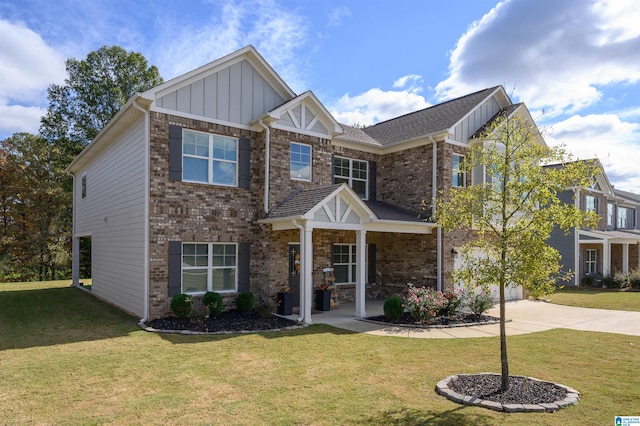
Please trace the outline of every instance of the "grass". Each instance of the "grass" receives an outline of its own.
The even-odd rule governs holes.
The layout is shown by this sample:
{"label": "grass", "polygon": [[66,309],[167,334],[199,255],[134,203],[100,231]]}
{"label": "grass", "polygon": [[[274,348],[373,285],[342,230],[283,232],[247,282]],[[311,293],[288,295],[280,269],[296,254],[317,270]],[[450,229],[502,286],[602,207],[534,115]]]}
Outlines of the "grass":
{"label": "grass", "polygon": [[572,288],[566,287],[553,293],[550,297],[552,303],[564,305],[593,308],[628,311],[640,311],[640,292],[632,291],[626,291],[586,288]]}
{"label": "grass", "polygon": [[2,424],[179,424],[226,424],[329,425],[333,424],[428,425],[593,425],[612,424],[615,415],[637,415],[640,384],[636,363],[640,356],[640,337],[559,329],[509,338],[510,372],[559,382],[577,388],[583,395],[578,405],[552,414],[507,414],[455,404],[434,393],[436,382],[453,373],[499,372],[499,339],[412,339],[351,333],[323,325],[288,332],[223,336],[185,336],[145,333],[134,324],[138,321],[82,291],[60,283],[0,284],[0,419]]}

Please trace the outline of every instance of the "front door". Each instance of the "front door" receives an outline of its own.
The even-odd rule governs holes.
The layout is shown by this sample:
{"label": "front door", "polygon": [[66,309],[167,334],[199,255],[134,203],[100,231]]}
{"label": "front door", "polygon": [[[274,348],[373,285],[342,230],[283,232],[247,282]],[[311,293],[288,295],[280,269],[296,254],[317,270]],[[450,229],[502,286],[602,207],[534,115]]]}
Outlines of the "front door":
{"label": "front door", "polygon": [[289,265],[288,284],[290,288],[293,295],[293,307],[299,307],[300,297],[300,275],[301,261],[300,244],[289,244]]}

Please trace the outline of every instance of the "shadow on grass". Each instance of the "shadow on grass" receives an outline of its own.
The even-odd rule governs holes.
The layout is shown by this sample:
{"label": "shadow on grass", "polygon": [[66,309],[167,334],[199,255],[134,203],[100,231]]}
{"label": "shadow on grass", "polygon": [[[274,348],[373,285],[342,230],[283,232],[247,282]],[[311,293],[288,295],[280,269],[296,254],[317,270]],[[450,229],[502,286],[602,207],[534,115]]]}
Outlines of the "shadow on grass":
{"label": "shadow on grass", "polygon": [[404,408],[396,410],[389,410],[384,412],[380,415],[370,418],[365,421],[368,424],[378,424],[402,426],[431,425],[471,425],[478,426],[495,424],[496,418],[477,412],[477,410],[471,411],[470,407],[464,406],[460,406],[450,410],[439,412],[431,410],[420,410]]}
{"label": "shadow on grass", "polygon": [[79,289],[71,287],[36,289],[12,291],[0,291],[0,350],[30,348],[104,339],[123,336],[140,329],[137,325],[138,319],[106,303]]}

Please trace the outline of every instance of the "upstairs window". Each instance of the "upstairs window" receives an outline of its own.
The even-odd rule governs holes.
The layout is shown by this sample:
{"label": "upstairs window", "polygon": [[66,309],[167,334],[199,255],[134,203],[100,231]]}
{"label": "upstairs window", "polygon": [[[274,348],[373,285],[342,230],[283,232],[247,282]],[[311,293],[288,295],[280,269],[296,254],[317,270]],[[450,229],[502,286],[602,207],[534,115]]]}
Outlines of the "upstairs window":
{"label": "upstairs window", "polygon": [[607,206],[607,226],[609,227],[613,227],[615,223],[615,205],[612,203],[608,203]]}
{"label": "upstairs window", "polygon": [[291,141],[290,148],[290,178],[294,180],[311,181],[311,146],[297,143]]}
{"label": "upstairs window", "polygon": [[597,198],[593,196],[587,195],[585,195],[585,211],[589,212],[591,211],[597,213],[598,213],[598,207]]}
{"label": "upstairs window", "polygon": [[617,224],[617,228],[624,229],[628,227],[627,209],[625,208],[619,208],[618,211]]}
{"label": "upstairs window", "polygon": [[182,172],[184,181],[229,186],[237,186],[238,139],[224,136],[193,131],[184,129],[183,134],[183,157]]}
{"label": "upstairs window", "polygon": [[369,171],[368,162],[339,157],[335,157],[334,162],[334,183],[346,183],[363,199],[368,199],[368,177]]}
{"label": "upstairs window", "polygon": [[464,169],[464,156],[456,154],[453,154],[452,159],[452,187],[466,187],[466,173]]}

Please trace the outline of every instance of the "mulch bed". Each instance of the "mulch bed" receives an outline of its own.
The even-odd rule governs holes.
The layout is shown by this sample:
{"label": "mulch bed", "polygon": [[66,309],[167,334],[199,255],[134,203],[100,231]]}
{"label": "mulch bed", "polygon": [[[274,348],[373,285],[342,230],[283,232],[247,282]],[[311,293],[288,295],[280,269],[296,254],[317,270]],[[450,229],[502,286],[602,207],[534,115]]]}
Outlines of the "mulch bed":
{"label": "mulch bed", "polygon": [[241,313],[236,310],[222,312],[217,316],[208,318],[201,324],[194,323],[188,318],[181,318],[169,317],[148,321],[145,325],[156,330],[162,330],[204,332],[214,333],[227,332],[231,333],[253,331],[265,331],[285,328],[297,325],[297,322],[284,318],[273,316],[268,318],[264,318],[254,312],[246,313]]}
{"label": "mulch bed", "polygon": [[492,401],[504,404],[530,404],[553,403],[556,401],[563,400],[567,394],[567,390],[549,382],[539,381],[520,376],[510,376],[510,388],[505,392],[501,392],[501,376],[492,374],[478,374],[474,375],[459,375],[457,380],[451,382],[448,387],[455,391],[464,395],[470,395],[479,399]]}
{"label": "mulch bed", "polygon": [[386,323],[393,325],[418,326],[422,326],[451,327],[477,324],[491,322],[498,322],[500,318],[484,315],[477,316],[470,313],[460,313],[450,316],[443,315],[441,316],[437,316],[426,324],[417,324],[414,318],[406,311],[399,319],[393,320],[389,320],[383,315],[368,317],[365,319],[372,321]]}

